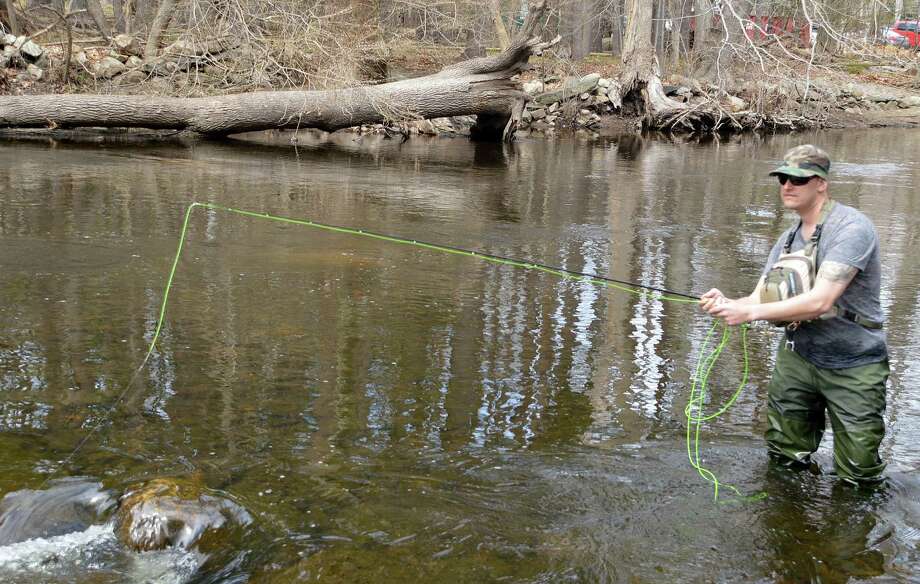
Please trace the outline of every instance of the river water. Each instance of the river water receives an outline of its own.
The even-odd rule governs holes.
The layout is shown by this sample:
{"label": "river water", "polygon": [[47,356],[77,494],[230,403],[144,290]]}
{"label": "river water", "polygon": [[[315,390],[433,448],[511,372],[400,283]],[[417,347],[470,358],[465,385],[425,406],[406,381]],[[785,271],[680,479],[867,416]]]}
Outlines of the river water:
{"label": "river water", "polygon": [[[920,261],[919,131],[873,130],[683,143],[641,137],[522,139],[511,146],[472,144],[464,139],[381,140],[375,137],[262,135],[257,142],[176,144],[8,142],[0,144],[0,493],[25,499],[56,488],[108,501],[101,514],[76,521],[70,533],[22,532],[0,548],[0,580],[7,582],[430,582],[539,582],[910,581],[920,572]],[[867,213],[879,229],[885,270],[883,293],[892,364],[883,455],[888,462],[888,486],[868,493],[841,485],[832,474],[831,436],[825,437],[814,472],[793,473],[771,469],[764,449],[765,390],[780,335],[767,325],[749,333],[750,373],[742,393],[725,415],[702,426],[699,443],[704,466],[751,499],[722,488],[718,496],[688,462],[685,413],[693,371],[712,321],[693,306],[479,259],[200,208],[193,212],[160,340],[147,365],[128,387],[153,334],[186,207],[195,201],[351,227],[470,249],[696,294],[716,285],[731,296],[749,293],[773,241],[791,220],[768,173],[788,147],[814,141],[833,153],[832,196]],[[204,564],[181,551],[135,553],[119,545],[104,511],[129,484],[160,477],[191,478],[247,510],[254,521]],[[727,400],[743,376],[743,355],[737,330],[710,377],[708,412]]]}

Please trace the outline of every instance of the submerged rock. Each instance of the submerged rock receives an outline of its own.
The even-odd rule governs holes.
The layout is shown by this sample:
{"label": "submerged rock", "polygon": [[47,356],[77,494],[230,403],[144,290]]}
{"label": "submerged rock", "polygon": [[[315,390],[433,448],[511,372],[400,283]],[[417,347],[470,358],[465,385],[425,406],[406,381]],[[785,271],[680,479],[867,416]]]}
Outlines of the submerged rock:
{"label": "submerged rock", "polygon": [[130,489],[122,498],[116,516],[116,532],[120,541],[130,548],[140,551],[146,551],[177,547],[188,549],[201,546],[203,536],[207,535],[209,540],[223,547],[226,539],[238,528],[252,523],[251,516],[241,507],[232,501],[206,493],[202,486],[191,481],[182,481],[175,479],[157,479]]}

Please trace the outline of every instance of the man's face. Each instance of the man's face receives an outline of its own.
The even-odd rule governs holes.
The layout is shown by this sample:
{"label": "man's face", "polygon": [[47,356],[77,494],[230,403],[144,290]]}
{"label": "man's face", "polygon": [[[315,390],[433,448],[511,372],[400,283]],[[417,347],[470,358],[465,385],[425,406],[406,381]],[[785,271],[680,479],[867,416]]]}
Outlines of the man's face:
{"label": "man's face", "polygon": [[809,210],[815,205],[819,197],[827,192],[827,181],[817,176],[805,178],[793,177],[786,175],[777,175],[780,182],[780,193],[783,204],[787,209],[802,212]]}

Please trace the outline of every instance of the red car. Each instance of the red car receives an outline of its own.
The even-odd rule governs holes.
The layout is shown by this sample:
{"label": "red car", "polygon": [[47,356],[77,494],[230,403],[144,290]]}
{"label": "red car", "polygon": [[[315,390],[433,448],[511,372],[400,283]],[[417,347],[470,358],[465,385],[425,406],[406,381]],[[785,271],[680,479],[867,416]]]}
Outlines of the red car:
{"label": "red car", "polygon": [[920,20],[898,20],[890,27],[885,30],[884,39],[886,43],[903,47],[920,48]]}

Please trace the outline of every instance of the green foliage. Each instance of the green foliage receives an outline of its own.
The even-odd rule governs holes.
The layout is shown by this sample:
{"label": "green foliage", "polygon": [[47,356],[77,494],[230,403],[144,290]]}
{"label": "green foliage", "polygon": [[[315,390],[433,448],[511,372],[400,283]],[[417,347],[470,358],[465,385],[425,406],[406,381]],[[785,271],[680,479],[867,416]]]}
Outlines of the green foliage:
{"label": "green foliage", "polygon": [[846,61],[841,64],[842,69],[849,74],[854,75],[858,75],[864,73],[872,64],[867,62],[859,61]]}

